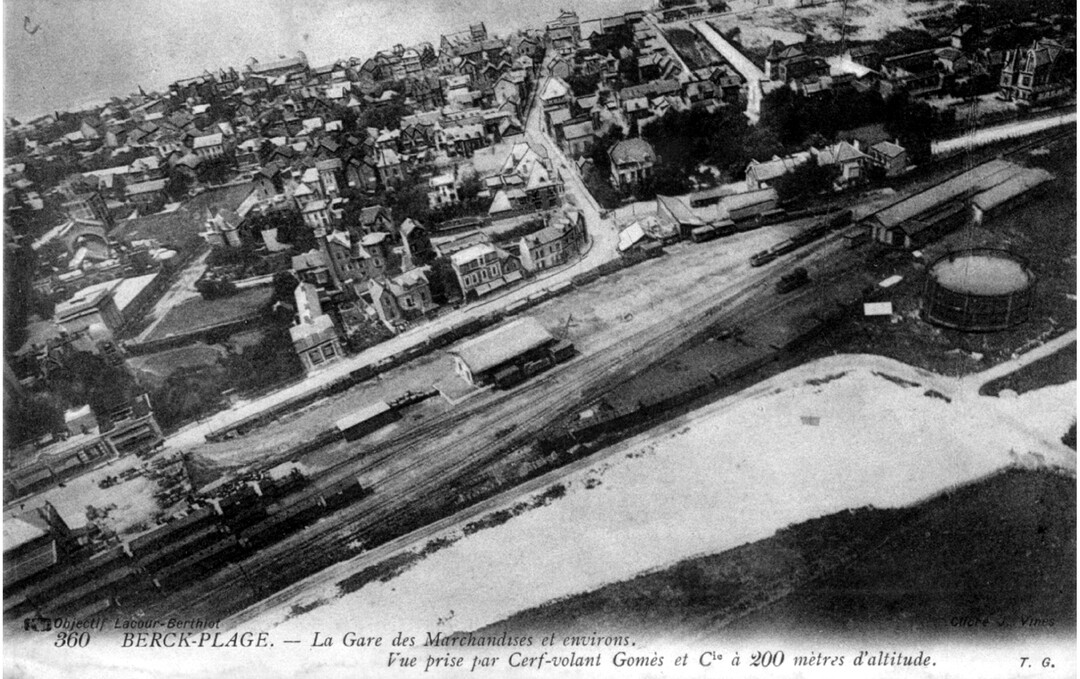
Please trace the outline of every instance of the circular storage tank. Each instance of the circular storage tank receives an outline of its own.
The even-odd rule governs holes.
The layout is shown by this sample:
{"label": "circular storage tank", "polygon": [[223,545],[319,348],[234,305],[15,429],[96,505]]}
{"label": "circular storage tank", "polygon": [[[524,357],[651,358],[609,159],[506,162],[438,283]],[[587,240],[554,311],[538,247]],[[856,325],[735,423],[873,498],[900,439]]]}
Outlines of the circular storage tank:
{"label": "circular storage tank", "polygon": [[975,248],[950,253],[936,260],[929,269],[924,289],[923,314],[925,319],[935,324],[966,331],[990,331],[1004,329],[1027,320],[1034,300],[1035,288],[1035,276],[1023,259],[1004,250],[985,248]]}

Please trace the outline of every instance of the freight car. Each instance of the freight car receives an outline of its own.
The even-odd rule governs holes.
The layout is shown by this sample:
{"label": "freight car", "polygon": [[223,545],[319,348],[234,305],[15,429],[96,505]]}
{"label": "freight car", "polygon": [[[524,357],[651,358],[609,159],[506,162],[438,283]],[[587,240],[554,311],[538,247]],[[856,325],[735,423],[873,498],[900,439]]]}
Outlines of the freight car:
{"label": "freight car", "polygon": [[776,284],[776,289],[779,294],[784,294],[809,283],[809,278],[808,271],[802,267],[798,267],[782,277]]}

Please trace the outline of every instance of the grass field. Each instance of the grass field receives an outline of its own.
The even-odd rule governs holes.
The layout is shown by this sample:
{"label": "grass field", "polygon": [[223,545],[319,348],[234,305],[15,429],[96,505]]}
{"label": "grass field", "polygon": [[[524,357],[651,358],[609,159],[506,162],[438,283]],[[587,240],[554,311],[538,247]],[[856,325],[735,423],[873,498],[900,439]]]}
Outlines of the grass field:
{"label": "grass field", "polygon": [[671,44],[690,68],[697,69],[722,63],[723,60],[719,53],[693,30],[682,28],[672,28],[665,31],[666,36]]}
{"label": "grass field", "polygon": [[979,392],[985,395],[996,396],[1003,390],[1008,389],[1020,394],[1050,385],[1066,384],[1076,379],[1077,367],[1076,345],[1074,344],[1051,355],[1034,362],[1006,376],[988,383]]}
{"label": "grass field", "polygon": [[[200,297],[188,300],[171,309],[153,331],[147,339],[152,340],[190,332],[244,318],[256,314],[270,303],[273,293],[272,289],[259,287],[241,291],[233,295],[213,300],[206,300]],[[257,317],[252,323],[258,322]]]}
{"label": "grass field", "polygon": [[885,510],[866,508],[839,513],[782,529],[772,537],[719,554],[684,560],[673,567],[520,613],[490,629],[531,630],[559,629],[561,633],[632,632],[641,634],[704,633],[724,629],[724,634],[836,633],[922,633],[936,636],[968,633],[949,624],[956,615],[984,615],[1006,624],[994,628],[1001,635],[1032,634],[1021,626],[1021,615],[1054,621],[1053,633],[1075,633],[1076,537],[1076,481],[1047,472],[1008,471],[913,507]]}

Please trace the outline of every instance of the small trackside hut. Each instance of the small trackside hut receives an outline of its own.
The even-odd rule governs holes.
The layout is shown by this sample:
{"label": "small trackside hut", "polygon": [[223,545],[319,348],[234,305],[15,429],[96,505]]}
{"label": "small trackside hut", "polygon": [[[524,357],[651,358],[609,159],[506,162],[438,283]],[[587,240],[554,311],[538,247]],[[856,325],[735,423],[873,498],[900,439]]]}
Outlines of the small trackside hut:
{"label": "small trackside hut", "polygon": [[530,317],[523,317],[463,343],[448,352],[453,356],[455,372],[471,385],[477,386],[494,385],[501,388],[512,386],[525,379],[573,356],[573,346],[569,342],[556,340],[539,322]]}
{"label": "small trackside hut", "polygon": [[337,421],[335,426],[341,433],[344,439],[348,441],[354,441],[387,425],[400,418],[400,414],[384,402],[377,402]]}

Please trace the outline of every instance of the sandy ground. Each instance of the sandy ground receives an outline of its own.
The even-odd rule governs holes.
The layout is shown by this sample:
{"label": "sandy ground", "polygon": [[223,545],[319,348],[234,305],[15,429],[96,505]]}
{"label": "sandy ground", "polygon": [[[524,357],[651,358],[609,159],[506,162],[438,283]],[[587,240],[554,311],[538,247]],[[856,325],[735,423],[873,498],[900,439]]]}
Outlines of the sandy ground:
{"label": "sandy ground", "polygon": [[[688,308],[707,300],[716,285],[730,282],[737,273],[747,268],[750,254],[785,239],[794,227],[779,225],[702,244],[682,243],[672,246],[667,254],[595,282],[586,289],[573,291],[529,310],[528,314],[537,318],[547,328],[556,333],[566,329],[579,352],[587,355],[624,339],[627,334],[671,318],[675,308]],[[240,438],[191,448],[201,456],[228,465],[245,464],[294,446],[332,426],[337,419],[377,401],[395,398],[408,390],[429,390],[436,381],[453,377],[452,360],[447,352],[453,345],[417,359],[339,395],[324,399]],[[444,399],[433,399],[419,412],[427,417],[451,409]],[[339,454],[333,452],[325,459],[337,459]]]}
{"label": "sandy ground", "polygon": [[[1076,414],[1076,383],[1038,390],[1007,401],[977,395],[966,381],[940,377],[879,356],[836,356],[803,366],[611,449],[607,454],[561,479],[569,491],[561,499],[464,538],[459,526],[432,538],[458,539],[397,577],[340,597],[338,568],[333,578],[315,576],[296,598],[262,614],[247,627],[297,634],[313,629],[345,629],[345,620],[390,620],[408,632],[469,630],[493,623],[517,611],[703,554],[714,553],[769,536],[781,527],[856,506],[904,506],[1014,464],[1059,467],[1075,473],[1075,453],[1058,442]],[[289,620],[293,606],[327,602]],[[952,400],[927,397],[930,388]],[[511,497],[505,507],[529,498]]]}
{"label": "sandy ground", "polygon": [[[817,40],[831,42],[840,41],[843,16],[842,2],[830,2],[819,6],[797,8],[778,6],[774,8],[737,12],[709,20],[724,32],[739,27],[738,41],[745,47],[752,50],[767,50],[774,39],[789,45],[800,41],[797,36],[813,35]],[[848,38],[863,41],[879,40],[891,31],[916,25],[911,16],[934,7],[936,3],[920,2],[895,2],[891,0],[857,0],[847,3]]]}

